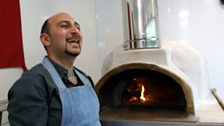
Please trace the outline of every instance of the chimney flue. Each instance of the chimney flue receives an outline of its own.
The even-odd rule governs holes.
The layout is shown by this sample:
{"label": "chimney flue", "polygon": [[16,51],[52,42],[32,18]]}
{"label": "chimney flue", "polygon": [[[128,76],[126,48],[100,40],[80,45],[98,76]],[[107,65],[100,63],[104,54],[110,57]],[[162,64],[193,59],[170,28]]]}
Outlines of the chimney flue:
{"label": "chimney flue", "polygon": [[158,33],[158,9],[157,0],[122,0],[123,2],[123,12],[124,40],[124,48],[125,50],[134,49],[155,48],[159,48],[160,47]]}

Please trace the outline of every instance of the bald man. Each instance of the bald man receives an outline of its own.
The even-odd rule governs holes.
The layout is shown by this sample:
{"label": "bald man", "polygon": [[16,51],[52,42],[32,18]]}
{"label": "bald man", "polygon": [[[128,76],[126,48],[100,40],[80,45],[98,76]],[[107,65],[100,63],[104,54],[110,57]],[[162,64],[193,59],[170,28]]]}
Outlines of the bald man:
{"label": "bald man", "polygon": [[83,37],[81,32],[79,23],[74,20],[68,13],[59,13],[47,19],[44,23],[41,30],[40,39],[47,53],[42,62],[24,73],[21,78],[18,79],[9,90],[8,94],[9,106],[8,104],[9,120],[10,126],[100,126],[99,115],[99,103],[98,98],[93,88],[93,83],[90,77],[74,66],[73,65],[77,56],[81,53],[82,44]]}

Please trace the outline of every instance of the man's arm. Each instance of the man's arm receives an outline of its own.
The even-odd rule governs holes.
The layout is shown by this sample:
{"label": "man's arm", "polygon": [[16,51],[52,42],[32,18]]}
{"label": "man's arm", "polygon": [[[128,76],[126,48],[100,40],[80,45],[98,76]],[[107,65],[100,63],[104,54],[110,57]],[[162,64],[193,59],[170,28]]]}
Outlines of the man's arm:
{"label": "man's arm", "polygon": [[24,77],[23,77],[15,83],[11,89],[9,90],[8,97],[9,102],[8,106],[9,118],[10,126],[47,126],[48,116],[48,107],[47,96],[47,92],[44,85],[44,80],[40,78],[42,77],[40,76],[36,76],[28,75]]}

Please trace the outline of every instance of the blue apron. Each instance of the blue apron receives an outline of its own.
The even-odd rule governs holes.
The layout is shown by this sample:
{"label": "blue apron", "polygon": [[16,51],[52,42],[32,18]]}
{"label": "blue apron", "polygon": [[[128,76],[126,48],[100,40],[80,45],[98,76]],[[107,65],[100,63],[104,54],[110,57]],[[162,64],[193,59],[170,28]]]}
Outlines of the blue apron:
{"label": "blue apron", "polygon": [[48,59],[48,58],[45,57],[42,62],[43,66],[48,70],[52,77],[59,90],[62,104],[62,119],[61,126],[101,126],[99,119],[99,103],[98,98],[95,92],[92,87],[91,82],[82,74],[78,71],[74,69],[77,75],[84,84],[84,86],[79,86],[68,88],[67,89],[56,70]]}

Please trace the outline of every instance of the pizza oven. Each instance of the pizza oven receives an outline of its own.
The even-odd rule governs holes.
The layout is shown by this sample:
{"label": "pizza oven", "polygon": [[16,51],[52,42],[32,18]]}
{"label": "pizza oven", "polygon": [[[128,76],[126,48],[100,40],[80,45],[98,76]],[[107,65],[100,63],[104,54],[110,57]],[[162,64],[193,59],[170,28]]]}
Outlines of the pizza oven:
{"label": "pizza oven", "polygon": [[198,119],[196,115],[195,102],[194,92],[195,88],[192,84],[194,84],[187,75],[179,70],[172,61],[172,57],[170,52],[165,49],[153,49],[131,50],[125,51],[120,48],[110,54],[107,58],[104,65],[103,70],[104,75],[97,84],[95,88],[100,100],[101,106],[101,119],[110,119],[137,120],[148,120],[171,121],[196,122]]}
{"label": "pizza oven", "polygon": [[102,120],[122,120],[161,121],[198,122],[197,109],[196,104],[208,95],[209,91],[204,74],[203,61],[199,52],[182,41],[164,41],[159,39],[158,20],[158,11],[157,0],[123,0],[124,24],[124,36],[125,40],[123,46],[116,49],[105,59],[102,69],[102,77],[96,85],[95,89],[99,97],[101,108],[100,116]]}

